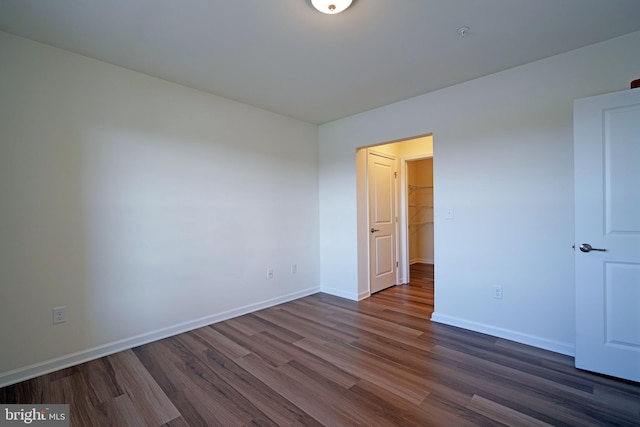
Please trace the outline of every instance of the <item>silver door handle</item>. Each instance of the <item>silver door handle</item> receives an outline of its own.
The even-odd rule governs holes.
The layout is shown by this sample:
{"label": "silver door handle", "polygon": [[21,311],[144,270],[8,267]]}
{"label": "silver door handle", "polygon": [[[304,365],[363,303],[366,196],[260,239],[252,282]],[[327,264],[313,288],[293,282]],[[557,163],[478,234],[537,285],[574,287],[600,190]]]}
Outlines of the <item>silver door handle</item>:
{"label": "silver door handle", "polygon": [[579,249],[583,252],[587,253],[591,251],[600,251],[604,252],[608,250],[607,249],[593,248],[590,244],[586,243],[584,243],[580,245]]}
{"label": "silver door handle", "polygon": [[370,231],[371,233],[375,233],[376,232],[381,230],[377,229],[371,228]]}

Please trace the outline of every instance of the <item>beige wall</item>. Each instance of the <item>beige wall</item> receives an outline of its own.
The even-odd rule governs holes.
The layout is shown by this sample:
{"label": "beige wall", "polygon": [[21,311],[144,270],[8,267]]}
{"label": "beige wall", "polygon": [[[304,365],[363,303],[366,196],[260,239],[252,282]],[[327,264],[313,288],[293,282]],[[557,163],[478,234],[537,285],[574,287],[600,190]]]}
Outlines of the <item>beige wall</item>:
{"label": "beige wall", "polygon": [[423,159],[408,162],[408,185],[427,186],[433,186],[433,161],[433,158]]}

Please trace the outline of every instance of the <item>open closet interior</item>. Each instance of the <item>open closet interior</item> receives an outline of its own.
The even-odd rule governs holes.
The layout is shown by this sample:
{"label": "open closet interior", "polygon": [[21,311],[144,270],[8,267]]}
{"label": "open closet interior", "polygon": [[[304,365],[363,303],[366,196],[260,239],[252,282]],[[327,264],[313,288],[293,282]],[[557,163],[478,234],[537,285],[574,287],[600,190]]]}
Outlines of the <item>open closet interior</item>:
{"label": "open closet interior", "polygon": [[408,232],[409,260],[410,264],[421,263],[434,264],[434,256],[433,183],[433,159],[429,158],[407,162],[408,206]]}

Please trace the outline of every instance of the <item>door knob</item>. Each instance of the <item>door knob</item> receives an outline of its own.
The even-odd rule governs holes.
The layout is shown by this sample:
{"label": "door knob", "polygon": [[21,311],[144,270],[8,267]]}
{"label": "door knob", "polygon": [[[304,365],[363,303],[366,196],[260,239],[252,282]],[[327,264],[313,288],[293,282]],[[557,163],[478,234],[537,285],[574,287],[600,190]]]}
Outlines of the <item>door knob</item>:
{"label": "door knob", "polygon": [[380,231],[379,229],[371,228],[370,231],[372,233],[379,231]]}
{"label": "door knob", "polygon": [[604,252],[608,250],[605,249],[593,248],[590,244],[586,243],[584,243],[580,245],[579,249],[583,252],[587,253],[591,251],[600,251]]}

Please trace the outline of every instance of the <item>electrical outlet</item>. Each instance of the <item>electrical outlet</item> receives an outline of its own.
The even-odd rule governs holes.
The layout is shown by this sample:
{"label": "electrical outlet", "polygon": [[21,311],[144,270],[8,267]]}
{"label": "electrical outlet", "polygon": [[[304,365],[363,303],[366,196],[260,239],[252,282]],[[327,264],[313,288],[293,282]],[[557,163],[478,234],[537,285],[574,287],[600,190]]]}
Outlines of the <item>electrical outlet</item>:
{"label": "electrical outlet", "polygon": [[454,208],[446,208],[445,213],[445,218],[448,220],[453,220],[454,218]]}
{"label": "electrical outlet", "polygon": [[52,323],[55,324],[65,323],[67,320],[66,306],[59,306],[61,307],[56,307],[52,309]]}
{"label": "electrical outlet", "polygon": [[292,264],[291,267],[291,274],[296,274],[297,272],[297,264]]}
{"label": "electrical outlet", "polygon": [[493,293],[494,299],[503,299],[503,287],[501,286],[494,286],[493,289]]}
{"label": "electrical outlet", "polygon": [[272,268],[269,268],[267,272],[267,279],[273,279],[274,275],[274,272]]}

